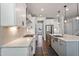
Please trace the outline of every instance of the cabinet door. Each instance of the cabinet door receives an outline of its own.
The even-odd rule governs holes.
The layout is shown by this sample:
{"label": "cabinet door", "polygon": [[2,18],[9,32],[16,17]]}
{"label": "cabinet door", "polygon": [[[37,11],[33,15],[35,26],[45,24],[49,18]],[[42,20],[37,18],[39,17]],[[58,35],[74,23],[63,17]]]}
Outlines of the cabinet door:
{"label": "cabinet door", "polygon": [[56,45],[54,38],[53,40],[53,48],[55,51],[55,43]]}
{"label": "cabinet door", "polygon": [[35,54],[36,46],[36,40],[37,39],[33,38],[33,54]]}
{"label": "cabinet door", "polygon": [[15,4],[13,3],[1,3],[1,26],[12,26],[16,25],[15,16],[16,15],[15,12]]}
{"label": "cabinet door", "polygon": [[65,49],[66,46],[64,41],[59,39],[59,44],[58,51],[58,55],[63,56],[64,56],[66,51],[65,52],[66,47]]}
{"label": "cabinet door", "polygon": [[54,40],[53,42],[53,37],[51,37],[51,46],[53,49]]}
{"label": "cabinet door", "polygon": [[29,52],[30,51],[29,48],[30,47],[26,48],[1,48],[1,56],[29,56],[30,55]]}
{"label": "cabinet door", "polygon": [[69,56],[78,56],[78,50],[79,52],[78,47],[78,41],[69,41],[67,42],[66,43],[66,55]]}
{"label": "cabinet door", "polygon": [[22,3],[16,3],[18,4],[12,3],[1,3],[0,5],[1,13],[0,11],[1,15],[1,20],[0,18],[1,22],[1,26],[17,26],[15,25],[20,26],[26,26],[26,4]]}
{"label": "cabinet door", "polygon": [[53,40],[53,44],[51,45],[53,45],[53,49],[57,52],[58,52],[58,38],[55,38],[54,36]]}
{"label": "cabinet door", "polygon": [[16,20],[17,26],[21,27],[22,26],[26,27],[26,4],[24,3],[16,3]]}
{"label": "cabinet door", "polygon": [[58,42],[55,41],[55,50],[57,53],[58,49]]}
{"label": "cabinet door", "polygon": [[59,49],[59,42],[58,41],[60,40],[57,40],[55,47],[57,47],[55,49],[58,55]]}

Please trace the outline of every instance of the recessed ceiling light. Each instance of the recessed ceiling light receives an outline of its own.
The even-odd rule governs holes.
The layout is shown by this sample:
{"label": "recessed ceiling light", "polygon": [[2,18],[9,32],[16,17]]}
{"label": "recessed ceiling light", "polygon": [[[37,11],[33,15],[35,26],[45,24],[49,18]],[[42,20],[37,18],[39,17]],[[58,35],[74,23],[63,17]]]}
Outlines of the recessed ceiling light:
{"label": "recessed ceiling light", "polygon": [[41,8],[41,11],[44,11],[44,8]]}
{"label": "recessed ceiling light", "polygon": [[69,11],[69,8],[66,8],[66,11]]}
{"label": "recessed ceiling light", "polygon": [[77,15],[76,19],[79,20],[79,17]]}
{"label": "recessed ceiling light", "polygon": [[55,15],[58,17],[59,17],[59,14]]}
{"label": "recessed ceiling light", "polygon": [[40,16],[42,16],[41,14]]}
{"label": "recessed ceiling light", "polygon": [[67,23],[67,20],[64,20],[65,23]]}

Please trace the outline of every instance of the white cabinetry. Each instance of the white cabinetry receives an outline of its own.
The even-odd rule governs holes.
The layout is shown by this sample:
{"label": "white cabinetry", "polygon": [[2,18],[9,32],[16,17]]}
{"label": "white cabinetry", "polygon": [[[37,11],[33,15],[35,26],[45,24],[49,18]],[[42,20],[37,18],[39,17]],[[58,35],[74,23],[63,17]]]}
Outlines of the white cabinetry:
{"label": "white cabinetry", "polygon": [[27,8],[26,4],[22,3],[16,3],[16,18],[17,26],[22,26],[26,27],[26,8]]}
{"label": "white cabinetry", "polygon": [[67,42],[66,43],[66,55],[69,56],[78,56],[78,50],[79,52],[78,47],[78,41],[69,41]]}
{"label": "white cabinetry", "polygon": [[51,36],[51,46],[53,49],[54,45],[53,47],[54,41],[53,43],[53,38]]}
{"label": "white cabinetry", "polygon": [[31,49],[27,48],[22,48],[18,47],[20,48],[17,47],[15,48],[1,48],[1,56],[29,56],[30,55],[29,50]]}
{"label": "white cabinetry", "polygon": [[53,49],[57,52],[59,52],[59,48],[58,50],[59,46],[59,43],[57,38],[53,38],[53,36],[51,40],[51,45]]}
{"label": "white cabinetry", "polygon": [[63,38],[58,38],[58,40],[57,42],[55,38],[53,39],[51,39],[51,45],[54,50],[55,50],[58,55],[63,56],[78,56],[78,41],[66,41],[61,39]]}
{"label": "white cabinetry", "polygon": [[1,46],[0,49],[0,55],[3,56],[32,56],[33,54],[33,37],[28,37],[24,38],[19,38],[8,43]]}
{"label": "white cabinetry", "polygon": [[[26,21],[26,16],[25,18],[26,14],[26,5],[25,4],[17,3],[18,4],[12,3],[1,3],[0,6],[0,16],[1,14],[0,18],[1,16],[0,20],[1,24],[0,22],[0,26],[21,26],[23,23],[21,23]],[[20,7],[17,7],[18,6]],[[24,23],[24,24],[25,24],[26,23]]]}
{"label": "white cabinetry", "polygon": [[53,47],[56,52],[57,52],[58,46],[58,42],[54,40],[53,42],[54,42],[53,46],[55,47]]}
{"label": "white cabinetry", "polygon": [[2,3],[0,4],[1,6],[0,10],[1,8],[1,26],[9,26],[16,25],[15,19],[16,21],[15,17],[16,13],[15,15],[15,4],[11,3],[10,4],[8,3]]}
{"label": "white cabinetry", "polygon": [[57,51],[58,55],[62,56],[65,55],[66,51],[65,50],[66,45],[65,47],[65,42],[59,39],[58,42],[58,53]]}

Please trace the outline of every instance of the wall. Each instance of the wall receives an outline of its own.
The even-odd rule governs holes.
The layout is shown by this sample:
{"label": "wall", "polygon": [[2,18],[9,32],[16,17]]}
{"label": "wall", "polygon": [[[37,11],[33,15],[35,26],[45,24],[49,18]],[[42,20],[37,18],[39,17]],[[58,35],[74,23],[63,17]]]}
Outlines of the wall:
{"label": "wall", "polygon": [[54,33],[55,34],[59,34],[59,27],[57,23],[58,21],[55,19],[47,19],[45,20],[44,21],[44,37],[46,40],[46,36],[45,33],[46,35],[45,30],[46,32],[45,27],[47,25],[54,25],[54,30],[55,28]]}

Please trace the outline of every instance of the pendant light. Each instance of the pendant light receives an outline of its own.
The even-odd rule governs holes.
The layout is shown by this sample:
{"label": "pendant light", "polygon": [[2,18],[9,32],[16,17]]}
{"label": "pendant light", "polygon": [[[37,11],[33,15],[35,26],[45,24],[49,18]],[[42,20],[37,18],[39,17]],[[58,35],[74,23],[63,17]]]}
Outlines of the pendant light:
{"label": "pendant light", "polygon": [[65,24],[67,22],[66,11],[67,5],[64,5],[65,13],[64,20]]}
{"label": "pendant light", "polygon": [[76,19],[79,20],[78,9],[78,2],[77,4],[77,15]]}
{"label": "pendant light", "polygon": [[60,17],[60,10],[58,10],[57,13],[57,17]]}
{"label": "pendant light", "polygon": [[60,10],[58,10],[58,15],[57,13],[58,17],[57,15],[58,20],[58,24],[60,24]]}

